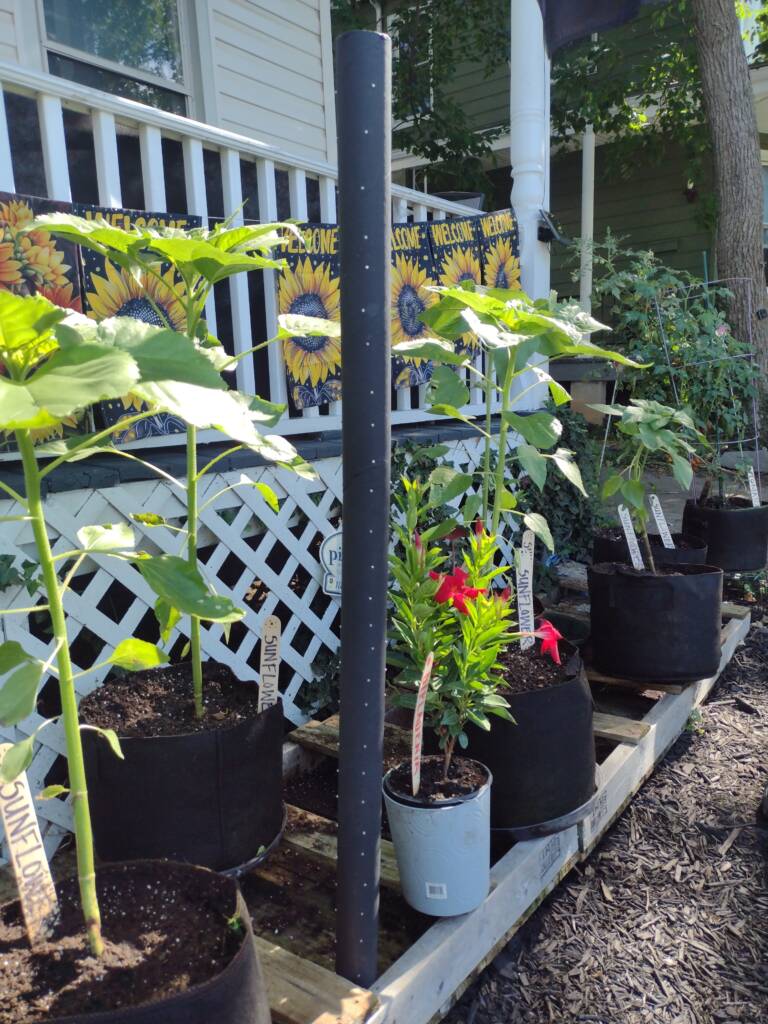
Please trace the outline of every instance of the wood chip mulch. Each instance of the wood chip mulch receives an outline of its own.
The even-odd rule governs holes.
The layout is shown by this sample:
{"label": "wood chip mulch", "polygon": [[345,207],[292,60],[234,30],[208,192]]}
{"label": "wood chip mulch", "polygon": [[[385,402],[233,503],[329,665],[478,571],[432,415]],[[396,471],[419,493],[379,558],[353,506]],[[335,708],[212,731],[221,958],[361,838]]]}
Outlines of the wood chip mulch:
{"label": "wood chip mulch", "polygon": [[588,861],[574,869],[445,1018],[447,1024],[731,1024],[768,1024],[768,824],[755,815],[768,779],[768,626],[756,625],[734,657],[710,699]]}

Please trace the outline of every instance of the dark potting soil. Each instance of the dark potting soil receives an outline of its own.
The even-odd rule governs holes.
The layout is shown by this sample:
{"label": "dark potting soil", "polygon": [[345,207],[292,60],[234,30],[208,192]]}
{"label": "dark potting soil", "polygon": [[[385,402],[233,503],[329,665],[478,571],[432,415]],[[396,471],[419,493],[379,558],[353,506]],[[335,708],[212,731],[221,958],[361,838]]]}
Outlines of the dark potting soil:
{"label": "dark potting soil", "polygon": [[113,729],[121,736],[146,737],[177,735],[228,728],[258,715],[258,688],[256,683],[240,683],[227,666],[210,661],[203,664],[203,699],[205,715],[199,720],[194,713],[191,667],[189,662],[112,677],[80,703],[81,718],[89,724]]}
{"label": "dark potting soil", "polygon": [[522,651],[518,643],[513,644],[502,654],[500,661],[504,668],[506,683],[500,695],[521,693],[552,687],[564,682],[572,673],[565,668],[568,655],[561,645],[560,653],[562,664],[555,663],[548,653],[542,656],[541,651],[541,641],[537,640],[534,645]]}
{"label": "dark potting soil", "polygon": [[129,872],[106,870],[97,880],[105,943],[104,956],[97,958],[89,953],[75,877],[57,885],[61,915],[50,940],[30,949],[17,903],[0,908],[0,1024],[35,1024],[60,1017],[141,1005],[183,992],[218,975],[236,955],[243,941],[242,924],[235,928],[227,923],[235,908],[232,883],[214,874],[199,876],[165,864],[160,872],[149,863]]}
{"label": "dark potting soil", "polygon": [[[443,754],[422,757],[420,786],[418,796],[426,801],[439,801],[472,794],[482,787],[488,779],[487,771],[479,763],[460,756],[454,756],[451,761],[447,782],[443,777],[444,761]],[[389,777],[389,785],[393,792],[408,797],[412,797],[411,765],[409,760],[394,769]]]}
{"label": "dark potting soil", "polygon": [[[673,537],[675,547],[686,550],[695,549],[699,549],[702,545],[694,541],[689,540],[677,532]],[[599,536],[612,541],[617,541],[624,540],[625,536],[621,528],[615,527],[600,531]],[[649,534],[649,538],[652,548],[657,548],[663,551],[664,546],[660,536],[656,534]]]}

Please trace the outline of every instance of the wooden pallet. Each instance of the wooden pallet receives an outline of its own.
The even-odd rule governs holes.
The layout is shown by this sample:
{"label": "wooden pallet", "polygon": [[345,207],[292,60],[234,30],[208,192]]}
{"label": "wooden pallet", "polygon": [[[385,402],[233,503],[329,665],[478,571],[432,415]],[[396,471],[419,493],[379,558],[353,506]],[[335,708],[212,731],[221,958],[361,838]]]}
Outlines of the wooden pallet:
{"label": "wooden pallet", "polygon": [[[743,608],[725,610],[732,615],[724,628],[721,664],[716,675],[670,693],[644,683],[642,696],[624,687],[606,687],[605,708],[594,712],[595,735],[608,750],[598,767],[598,789],[592,814],[584,822],[553,836],[515,844],[492,868],[490,894],[476,911],[460,917],[433,921],[408,909],[401,897],[396,860],[391,844],[382,839],[381,974],[368,991],[356,986],[332,971],[335,902],[336,822],[291,804],[283,846],[245,881],[246,899],[251,886],[257,947],[264,969],[273,1021],[280,1024],[425,1024],[445,1013],[473,978],[485,967],[575,864],[587,857],[685,727],[691,712],[703,702],[750,627],[749,614]],[[310,723],[293,731],[283,750],[285,776],[333,765],[338,755],[338,717]],[[275,934],[258,912],[262,892],[271,894],[278,903],[295,902],[303,934]],[[388,724],[384,743],[391,753],[408,747],[408,732]],[[408,918],[411,925],[399,927]]]}

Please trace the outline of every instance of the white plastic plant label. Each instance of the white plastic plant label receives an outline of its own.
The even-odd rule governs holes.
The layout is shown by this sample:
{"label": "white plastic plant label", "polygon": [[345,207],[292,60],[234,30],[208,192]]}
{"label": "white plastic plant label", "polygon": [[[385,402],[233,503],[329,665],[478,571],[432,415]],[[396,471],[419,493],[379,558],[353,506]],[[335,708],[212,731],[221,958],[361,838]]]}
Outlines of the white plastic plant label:
{"label": "white plastic plant label", "polygon": [[750,465],[747,472],[751,501],[753,507],[760,507],[761,503],[760,496],[757,484],[754,468]]}
{"label": "white plastic plant label", "polygon": [[258,707],[258,713],[272,706],[277,702],[279,695],[278,681],[279,677],[280,655],[281,625],[280,619],[274,615],[270,615],[265,618],[261,632],[260,669],[260,681]]}
{"label": "white plastic plant label", "polygon": [[[533,531],[527,530],[522,535],[521,545],[516,562],[516,583],[518,614],[518,628],[520,632],[532,633],[535,627],[533,601],[533,564],[535,537]],[[521,637],[520,643],[521,651],[530,648],[535,642],[533,636]]]}
{"label": "white plastic plant label", "polygon": [[342,532],[338,531],[326,537],[320,546],[319,555],[320,562],[323,569],[323,591],[326,596],[341,597],[342,544]]}
{"label": "white plastic plant label", "polygon": [[424,716],[429,684],[435,655],[431,652],[427,656],[419,685],[414,713],[411,759],[412,787],[413,796],[417,795],[420,785],[420,776],[423,735]]}
{"label": "white plastic plant label", "polygon": [[618,512],[628,546],[633,567],[640,572],[645,568],[643,560],[641,555],[637,538],[629,511],[626,506],[622,504],[618,508]]}
{"label": "white plastic plant label", "polygon": [[660,501],[656,494],[650,494],[649,501],[651,508],[663,545],[667,549],[674,549],[675,545]]}
{"label": "white plastic plant label", "polygon": [[[0,815],[9,852],[9,858],[17,886],[29,944],[33,946],[49,937],[52,926],[58,914],[58,901],[41,835],[26,773],[22,772],[13,782],[0,782]],[[12,744],[0,744],[0,761],[3,757]]]}

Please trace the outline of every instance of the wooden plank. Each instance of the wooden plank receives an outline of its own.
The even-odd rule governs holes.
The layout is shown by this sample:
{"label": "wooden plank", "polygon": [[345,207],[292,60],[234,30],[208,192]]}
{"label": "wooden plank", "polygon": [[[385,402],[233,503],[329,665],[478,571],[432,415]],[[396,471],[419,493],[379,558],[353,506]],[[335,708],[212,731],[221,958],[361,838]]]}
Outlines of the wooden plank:
{"label": "wooden plank", "polygon": [[648,732],[651,728],[647,723],[611,714],[594,711],[593,717],[594,736],[622,743],[637,744]]}
{"label": "wooden plank", "polygon": [[[298,744],[304,748],[334,758],[338,757],[339,743],[339,716],[336,714],[322,721],[311,720],[289,733],[290,741]],[[409,731],[385,722],[384,740],[385,750],[385,761],[387,754],[394,756],[401,754],[408,757],[411,735]]]}
{"label": "wooden plank", "polygon": [[722,602],[721,613],[724,620],[734,618],[743,619],[750,615],[750,611],[749,607],[731,602]]}
{"label": "wooden plank", "polygon": [[590,683],[613,686],[642,691],[650,689],[677,694],[681,693],[690,684],[659,682],[655,681],[630,680],[604,674],[590,667],[586,667],[585,672]]}
{"label": "wooden plank", "polygon": [[265,939],[255,935],[254,940],[264,973],[271,1013],[275,1024],[359,1024],[365,1020],[375,1005],[376,999],[372,992],[355,986],[350,982],[318,965],[300,957]]}
{"label": "wooden plank", "polygon": [[647,734],[635,745],[622,744],[600,765],[598,790],[592,814],[579,827],[580,845],[583,857],[587,855],[618,816],[683,730],[692,711],[704,701],[733,655],[738,644],[746,637],[751,622],[748,618],[732,620],[723,632],[723,644],[720,664],[715,675],[691,684],[678,694],[665,694],[644,717],[641,723],[648,726]]}
{"label": "wooden plank", "polygon": [[574,827],[552,836],[517,844],[492,868],[490,894],[476,911],[461,916],[439,920],[394,963],[371,988],[379,998],[379,1006],[369,1019],[369,1024],[424,1024],[437,1014],[445,1014],[450,1006],[455,992],[465,986],[468,979],[481,970],[516,931],[532,911],[568,872],[577,860],[578,831]]}
{"label": "wooden plank", "polygon": [[[335,865],[337,861],[337,823],[292,805],[287,805],[288,822],[283,841],[284,845],[319,863]],[[400,885],[399,873],[393,844],[382,838],[381,843],[381,884],[393,889],[399,889]]]}

